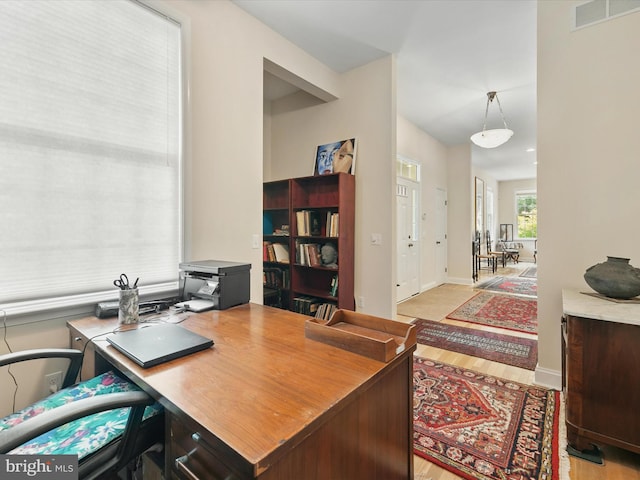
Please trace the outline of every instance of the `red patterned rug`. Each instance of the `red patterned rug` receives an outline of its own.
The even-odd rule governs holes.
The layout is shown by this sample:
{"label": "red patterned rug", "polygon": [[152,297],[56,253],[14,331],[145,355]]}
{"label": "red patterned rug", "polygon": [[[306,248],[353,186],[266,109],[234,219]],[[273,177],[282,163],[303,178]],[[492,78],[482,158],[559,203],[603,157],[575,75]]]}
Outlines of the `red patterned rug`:
{"label": "red patterned rug", "polygon": [[517,383],[414,356],[414,453],[466,479],[481,480],[554,480],[559,478],[558,419],[560,407],[559,392]]}
{"label": "red patterned rug", "polygon": [[537,363],[537,340],[490,332],[486,332],[478,329],[461,327],[441,322],[421,319],[417,319],[412,322],[417,326],[417,339],[418,343],[486,359],[534,371]]}
{"label": "red patterned rug", "polygon": [[512,295],[495,294],[488,292],[480,292],[453,312],[449,314],[447,318],[492,326],[530,333],[537,333],[537,299],[525,298]]}
{"label": "red patterned rug", "polygon": [[515,277],[506,277],[498,276],[490,279],[475,287],[478,289],[524,296],[533,297],[537,297],[537,278]]}

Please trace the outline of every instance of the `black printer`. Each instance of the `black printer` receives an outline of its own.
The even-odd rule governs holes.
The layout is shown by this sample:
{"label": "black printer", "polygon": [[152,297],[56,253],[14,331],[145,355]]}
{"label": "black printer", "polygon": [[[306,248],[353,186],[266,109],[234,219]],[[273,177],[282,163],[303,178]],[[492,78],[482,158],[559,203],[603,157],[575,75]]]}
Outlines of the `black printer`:
{"label": "black printer", "polygon": [[241,304],[248,303],[250,298],[250,264],[213,260],[196,261],[179,263],[180,273],[180,292],[183,303],[192,300],[203,300],[213,302],[212,309],[223,310]]}

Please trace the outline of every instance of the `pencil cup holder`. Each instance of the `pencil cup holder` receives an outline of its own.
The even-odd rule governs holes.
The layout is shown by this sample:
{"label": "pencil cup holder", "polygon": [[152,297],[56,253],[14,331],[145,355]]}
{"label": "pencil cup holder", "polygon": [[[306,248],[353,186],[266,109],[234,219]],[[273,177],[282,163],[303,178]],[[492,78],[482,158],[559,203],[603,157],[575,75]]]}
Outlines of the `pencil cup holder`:
{"label": "pencil cup holder", "polygon": [[118,319],[120,324],[128,324],[137,323],[139,319],[139,295],[137,287],[132,289],[122,289],[119,293],[119,304]]}

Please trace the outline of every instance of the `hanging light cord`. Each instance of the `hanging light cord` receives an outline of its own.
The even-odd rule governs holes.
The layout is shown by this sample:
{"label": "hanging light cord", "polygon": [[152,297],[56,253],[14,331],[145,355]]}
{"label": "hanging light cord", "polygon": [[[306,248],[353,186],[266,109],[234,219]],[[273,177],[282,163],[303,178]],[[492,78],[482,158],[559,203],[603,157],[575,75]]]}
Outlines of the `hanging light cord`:
{"label": "hanging light cord", "polygon": [[483,132],[486,131],[486,126],[489,106],[491,102],[495,99],[497,102],[501,116],[505,129],[509,129],[508,128],[501,106],[499,99],[496,92],[492,91],[487,93],[487,101],[485,113],[485,119],[483,127]]}

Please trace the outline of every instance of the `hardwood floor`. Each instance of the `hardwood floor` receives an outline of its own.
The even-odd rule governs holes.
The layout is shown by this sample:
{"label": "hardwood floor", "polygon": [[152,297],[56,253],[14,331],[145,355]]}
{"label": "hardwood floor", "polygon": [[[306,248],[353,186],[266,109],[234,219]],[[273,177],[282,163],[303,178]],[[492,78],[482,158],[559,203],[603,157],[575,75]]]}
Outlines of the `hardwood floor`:
{"label": "hardwood floor", "polygon": [[[471,286],[444,284],[398,304],[398,320],[409,322],[418,317],[462,326],[524,337],[537,338],[533,335],[512,331],[507,331],[491,327],[446,319],[446,315],[454,310],[478,292]],[[640,480],[640,455],[612,447],[602,446],[604,454],[604,466],[596,465],[590,462],[569,456],[568,475],[561,476],[561,479],[582,480]],[[451,364],[527,384],[533,384],[534,372],[528,370],[445,350],[418,344],[415,355]],[[418,456],[414,456],[415,480],[459,480],[460,477],[429,462]],[[499,268],[495,275],[518,275],[532,263],[522,263]],[[493,276],[481,270],[478,284]]]}

